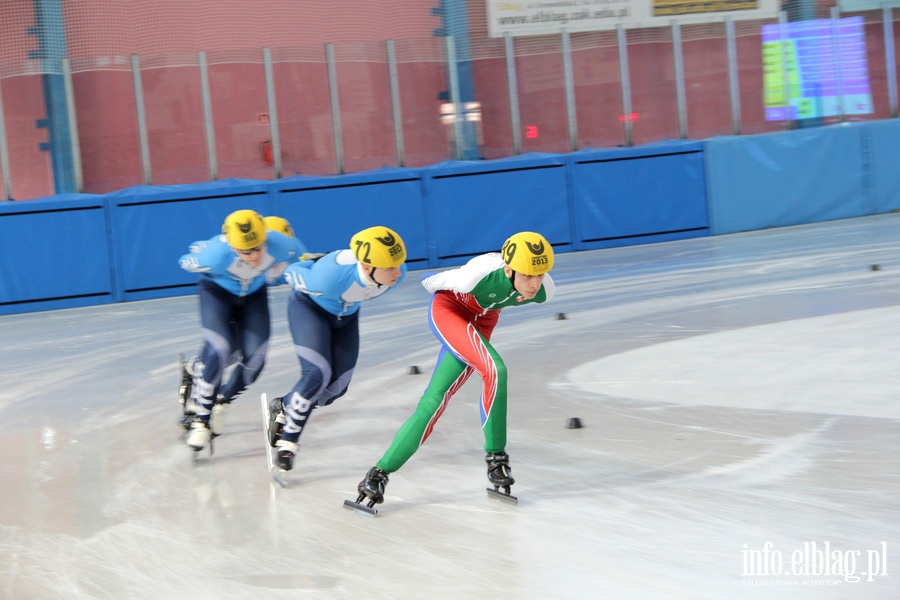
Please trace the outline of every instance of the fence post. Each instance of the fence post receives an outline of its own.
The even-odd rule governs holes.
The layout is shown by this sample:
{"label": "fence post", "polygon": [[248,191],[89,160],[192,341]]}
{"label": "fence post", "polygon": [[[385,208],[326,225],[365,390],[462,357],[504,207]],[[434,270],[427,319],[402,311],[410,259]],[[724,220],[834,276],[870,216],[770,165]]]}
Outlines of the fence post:
{"label": "fence post", "polygon": [[732,135],[739,135],[741,132],[741,108],[736,43],[734,21],[730,16],[725,16],[727,56],[728,66],[730,99],[732,122]]}
{"label": "fence post", "polygon": [[395,44],[394,40],[388,40],[386,43],[392,111],[393,127],[395,146],[396,163],[398,167],[403,167],[405,162],[402,114],[401,101],[397,68]]}
{"label": "fence post", "polygon": [[12,200],[12,186],[9,159],[8,146],[2,95],[2,79],[0,79],[0,175],[3,179],[4,195],[5,200]]}
{"label": "fence post", "polygon": [[510,117],[512,136],[513,154],[518,155],[522,153],[521,130],[521,121],[518,94],[518,89],[513,39],[508,31],[504,35],[506,64],[508,91],[508,95],[510,110]]}
{"label": "fence post", "polygon": [[571,42],[569,32],[563,29],[561,33],[566,103],[568,124],[568,140],[569,152],[574,152],[577,148],[577,120],[575,98],[574,81],[571,58]]}
{"label": "fence post", "polygon": [[627,46],[627,42],[626,31],[623,24],[619,23],[617,26],[617,34],[619,61],[620,80],[622,100],[624,138],[625,146],[633,146],[633,140],[632,109]]}
{"label": "fence post", "polygon": [[267,100],[267,108],[269,116],[269,122],[270,134],[272,146],[274,174],[275,178],[281,178],[283,170],[279,126],[271,52],[270,48],[267,47],[263,49],[263,55],[265,74],[265,80]]}
{"label": "fence post", "polygon": [[72,160],[72,166],[75,189],[77,193],[83,192],[83,180],[82,161],[80,151],[80,143],[77,125],[77,116],[74,101],[74,92],[72,79],[71,66],[68,58],[63,58],[62,63],[64,90],[66,101],[67,119],[69,132],[70,149]]}
{"label": "fence post", "polygon": [[131,57],[131,62],[135,99],[142,170],[142,180],[143,184],[148,186],[152,184],[152,175],[148,131],[146,121],[146,115],[140,66],[140,60],[138,55],[134,54]]}
{"label": "fence post", "polygon": [[452,119],[453,133],[453,155],[455,160],[462,160],[463,156],[463,146],[464,144],[462,122],[464,115],[460,99],[459,80],[458,76],[454,36],[446,36],[447,67],[449,72],[450,94],[450,98],[453,109]]}
{"label": "fence post", "polygon": [[896,118],[898,114],[897,66],[895,52],[895,42],[892,18],[892,5],[883,2],[882,7],[885,55],[886,59],[887,83],[889,114],[891,118]]}
{"label": "fence post", "polygon": [[340,105],[335,60],[334,45],[330,43],[325,45],[326,53],[327,72],[330,100],[330,104],[335,151],[336,174],[344,174],[344,155],[342,137],[342,125],[340,111]]}
{"label": "fence post", "polygon": [[208,70],[207,56],[205,50],[198,52],[198,61],[200,73],[201,93],[204,124],[205,141],[207,150],[209,177],[210,181],[214,181],[218,179],[217,159],[216,149],[215,134]]}
{"label": "fence post", "polygon": [[678,118],[679,139],[686,139],[688,134],[686,98],[684,75],[684,67],[680,23],[676,20],[671,21],[672,34],[674,73],[676,89],[676,106]]}

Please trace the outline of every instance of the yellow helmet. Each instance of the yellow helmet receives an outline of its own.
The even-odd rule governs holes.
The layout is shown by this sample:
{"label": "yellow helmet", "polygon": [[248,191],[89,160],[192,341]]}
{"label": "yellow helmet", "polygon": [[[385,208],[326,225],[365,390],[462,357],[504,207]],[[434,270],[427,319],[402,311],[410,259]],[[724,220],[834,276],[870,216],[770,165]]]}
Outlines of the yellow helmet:
{"label": "yellow helmet", "polygon": [[266,240],[266,226],[261,215],[254,211],[245,209],[236,211],[227,216],[222,227],[222,231],[229,245],[236,250],[248,250],[262,245]]}
{"label": "yellow helmet", "polygon": [[406,252],[403,240],[395,231],[383,226],[375,226],[356,233],[351,239],[350,247],[356,258],[360,263],[378,268],[389,268],[396,267],[404,263],[406,258]]}
{"label": "yellow helmet", "polygon": [[541,234],[530,232],[519,232],[507,239],[502,246],[501,253],[505,262],[512,270],[529,276],[544,274],[552,269],[554,262],[554,253],[551,245]]}
{"label": "yellow helmet", "polygon": [[267,230],[279,232],[289,237],[294,237],[294,232],[289,221],[284,218],[276,216],[267,216],[263,218]]}

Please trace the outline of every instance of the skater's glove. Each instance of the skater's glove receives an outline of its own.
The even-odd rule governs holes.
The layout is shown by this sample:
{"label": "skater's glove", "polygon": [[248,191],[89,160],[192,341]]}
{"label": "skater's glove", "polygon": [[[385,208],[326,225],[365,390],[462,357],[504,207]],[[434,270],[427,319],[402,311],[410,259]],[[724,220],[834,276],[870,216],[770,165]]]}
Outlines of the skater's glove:
{"label": "skater's glove", "polygon": [[299,262],[311,261],[315,262],[326,254],[322,253],[313,253],[307,252],[302,254],[299,258]]}
{"label": "skater's glove", "polygon": [[207,272],[211,270],[211,267],[205,266],[201,266],[195,255],[185,255],[180,261],[180,267],[185,270],[190,272],[199,273]]}
{"label": "skater's glove", "polygon": [[285,280],[290,287],[294,290],[300,292],[310,295],[319,296],[323,295],[322,292],[316,292],[308,289],[302,274],[298,270],[288,269],[284,275]]}

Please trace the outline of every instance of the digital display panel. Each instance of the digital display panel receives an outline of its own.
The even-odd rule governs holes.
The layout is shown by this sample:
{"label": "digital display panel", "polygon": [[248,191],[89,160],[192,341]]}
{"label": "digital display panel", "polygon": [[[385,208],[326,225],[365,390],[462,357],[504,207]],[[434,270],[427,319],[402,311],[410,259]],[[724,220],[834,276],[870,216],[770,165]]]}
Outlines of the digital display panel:
{"label": "digital display panel", "polygon": [[837,20],[823,19],[762,26],[762,37],[764,80],[764,100],[766,120],[794,120],[839,115],[867,114],[873,112],[867,63],[864,24],[861,15]]}

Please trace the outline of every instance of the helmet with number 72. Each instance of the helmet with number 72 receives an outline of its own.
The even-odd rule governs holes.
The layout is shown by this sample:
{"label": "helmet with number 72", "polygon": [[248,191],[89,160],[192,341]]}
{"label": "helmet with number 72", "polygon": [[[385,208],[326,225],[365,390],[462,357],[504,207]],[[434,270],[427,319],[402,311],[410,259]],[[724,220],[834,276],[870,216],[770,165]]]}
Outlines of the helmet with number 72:
{"label": "helmet with number 72", "polygon": [[508,238],[504,243],[501,250],[501,254],[505,263],[514,271],[530,276],[539,275],[549,272],[552,268],[554,263],[554,253],[551,245],[541,234],[533,232],[519,232]]}
{"label": "helmet with number 72", "polygon": [[405,245],[402,239],[395,231],[383,226],[374,226],[357,233],[351,238],[350,248],[356,258],[361,264],[384,269],[400,266],[406,259]]}

